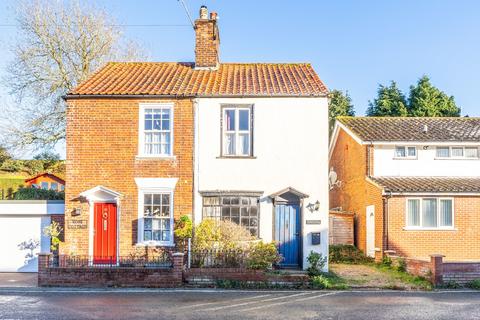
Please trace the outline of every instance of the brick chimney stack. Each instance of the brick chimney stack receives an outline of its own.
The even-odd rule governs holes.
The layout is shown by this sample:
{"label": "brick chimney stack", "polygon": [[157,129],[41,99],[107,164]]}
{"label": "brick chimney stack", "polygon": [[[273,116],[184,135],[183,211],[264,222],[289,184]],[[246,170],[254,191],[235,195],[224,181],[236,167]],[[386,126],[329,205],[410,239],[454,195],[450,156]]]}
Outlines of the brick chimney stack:
{"label": "brick chimney stack", "polygon": [[199,18],[195,22],[196,41],[195,48],[195,69],[217,69],[219,64],[219,48],[220,40],[217,19],[217,12],[212,12],[208,18],[208,10],[206,6],[201,6]]}

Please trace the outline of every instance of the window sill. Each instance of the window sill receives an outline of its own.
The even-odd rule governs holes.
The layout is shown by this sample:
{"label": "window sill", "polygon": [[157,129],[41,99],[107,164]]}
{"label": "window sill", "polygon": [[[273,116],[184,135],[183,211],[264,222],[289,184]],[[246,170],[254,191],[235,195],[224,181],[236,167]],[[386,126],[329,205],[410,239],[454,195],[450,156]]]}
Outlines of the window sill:
{"label": "window sill", "polygon": [[403,230],[408,231],[458,231],[458,229],[453,227],[449,227],[431,228],[421,228],[415,227],[404,227]]}
{"label": "window sill", "polygon": [[216,159],[255,159],[258,157],[254,156],[217,156]]}
{"label": "window sill", "polygon": [[172,155],[171,156],[165,155],[164,156],[160,155],[136,155],[135,158],[135,160],[176,160],[176,156]]}
{"label": "window sill", "polygon": [[165,247],[174,247],[175,245],[175,244],[170,242],[152,241],[148,241],[144,242],[140,242],[135,245],[138,247],[156,247],[160,246]]}
{"label": "window sill", "polygon": [[480,158],[463,158],[447,157],[435,157],[434,160],[480,160]]}
{"label": "window sill", "polygon": [[393,157],[393,160],[418,160],[418,157]]}

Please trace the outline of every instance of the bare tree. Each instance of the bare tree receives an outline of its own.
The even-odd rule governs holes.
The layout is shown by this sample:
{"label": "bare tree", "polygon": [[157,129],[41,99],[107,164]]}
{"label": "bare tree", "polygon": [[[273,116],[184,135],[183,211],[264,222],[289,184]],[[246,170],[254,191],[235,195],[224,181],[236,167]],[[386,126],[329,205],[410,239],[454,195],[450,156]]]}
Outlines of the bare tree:
{"label": "bare tree", "polygon": [[76,0],[70,2],[46,0],[32,0],[20,2],[17,12],[17,22],[19,26],[19,33],[16,44],[13,49],[14,58],[8,67],[5,84],[16,99],[14,107],[7,108],[8,147],[17,149],[21,148],[38,149],[52,146],[65,138],[65,103],[61,97],[86,78],[98,68],[108,61],[129,61],[137,59],[141,56],[137,45],[127,41],[123,38],[122,30],[112,17],[100,8],[85,5]]}

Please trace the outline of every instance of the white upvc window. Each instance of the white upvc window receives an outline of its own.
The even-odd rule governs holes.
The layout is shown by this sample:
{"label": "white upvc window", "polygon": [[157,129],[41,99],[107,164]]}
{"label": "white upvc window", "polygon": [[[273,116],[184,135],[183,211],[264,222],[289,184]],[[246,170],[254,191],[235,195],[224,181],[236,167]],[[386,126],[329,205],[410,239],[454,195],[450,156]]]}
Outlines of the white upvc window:
{"label": "white upvc window", "polygon": [[452,146],[437,146],[436,149],[436,158],[441,159],[479,159],[479,152],[478,147],[474,147]]}
{"label": "white upvc window", "polygon": [[454,207],[452,198],[437,198],[433,197],[431,198],[427,197],[425,198],[408,198],[406,205],[406,228],[409,229],[432,230],[453,229],[454,225]]}
{"label": "white upvc window", "polygon": [[140,104],[139,121],[139,156],[146,157],[171,157],[173,154],[173,104],[147,104]]}
{"label": "white upvc window", "polygon": [[222,108],[222,156],[238,156],[245,157],[252,156],[253,147],[252,146],[253,139],[252,138],[252,128],[253,124],[252,117],[252,106],[226,106]]}
{"label": "white upvc window", "polygon": [[173,191],[166,191],[155,189],[145,189],[139,191],[139,209],[138,232],[138,240],[140,244],[151,245],[160,245],[169,246],[173,245],[173,229],[174,225],[173,212]]}
{"label": "white upvc window", "polygon": [[395,158],[402,159],[416,159],[417,157],[417,148],[414,146],[396,146],[395,149]]}

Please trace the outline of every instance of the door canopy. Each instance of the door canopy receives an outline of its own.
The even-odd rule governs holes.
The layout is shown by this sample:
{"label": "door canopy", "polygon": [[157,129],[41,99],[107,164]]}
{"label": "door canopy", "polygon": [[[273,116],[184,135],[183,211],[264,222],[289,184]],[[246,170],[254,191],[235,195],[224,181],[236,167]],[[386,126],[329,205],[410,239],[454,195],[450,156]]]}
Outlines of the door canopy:
{"label": "door canopy", "polygon": [[269,196],[275,204],[275,202],[299,202],[303,199],[309,197],[309,195],[302,192],[294,188],[290,187],[288,187],[272,194]]}

